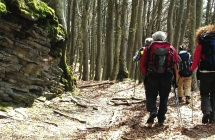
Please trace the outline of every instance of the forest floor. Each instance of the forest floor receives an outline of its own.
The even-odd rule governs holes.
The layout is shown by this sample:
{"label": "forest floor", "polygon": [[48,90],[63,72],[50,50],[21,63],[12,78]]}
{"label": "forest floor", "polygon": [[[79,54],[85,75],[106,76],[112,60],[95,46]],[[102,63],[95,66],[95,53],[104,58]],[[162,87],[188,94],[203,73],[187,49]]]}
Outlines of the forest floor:
{"label": "forest floor", "polygon": [[80,94],[74,98],[74,97],[69,94],[65,94],[60,97],[57,97],[50,100],[47,100],[43,97],[36,99],[31,107],[7,107],[8,110],[0,111],[0,139],[9,140],[89,140],[136,140],[153,139],[157,140],[164,139],[188,140],[192,139],[195,140],[199,139],[204,140],[208,140],[215,139],[215,124],[202,124],[201,122],[202,114],[200,108],[200,101],[199,92],[193,92],[193,104],[180,103],[180,109],[182,122],[180,123],[175,102],[174,93],[171,91],[168,104],[168,109],[164,126],[158,127],[154,125],[150,128],[147,126],[146,121],[149,115],[146,109],[144,88],[142,84],[137,84],[131,81],[128,81],[113,83],[109,81],[98,82],[90,81],[85,82],[81,81],[78,81],[78,87]]}

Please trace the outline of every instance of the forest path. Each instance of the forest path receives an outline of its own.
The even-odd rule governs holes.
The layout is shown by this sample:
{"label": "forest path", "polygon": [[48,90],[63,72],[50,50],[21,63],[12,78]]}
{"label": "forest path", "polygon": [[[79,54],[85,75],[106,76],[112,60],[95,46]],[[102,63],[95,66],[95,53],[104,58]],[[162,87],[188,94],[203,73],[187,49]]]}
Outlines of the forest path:
{"label": "forest path", "polygon": [[158,139],[184,139],[182,140],[191,139],[215,139],[215,124],[202,124],[201,122],[202,114],[200,108],[200,99],[199,92],[193,92],[193,105],[192,103],[188,105],[184,103],[180,104],[180,109],[182,120],[182,130],[180,123],[175,102],[174,94],[170,93],[168,105],[168,109],[164,126],[159,127],[155,126],[151,128],[147,127],[146,122],[149,113],[146,110],[144,88],[142,84],[138,85],[131,81],[127,81],[114,83],[107,81],[100,82],[90,81],[78,81],[78,86],[81,93],[75,98],[68,94],[65,94],[60,97],[55,98],[51,100],[45,100],[43,97],[36,99],[32,107],[28,108],[22,108],[8,107],[7,112],[1,111],[0,114],[0,139],[18,139],[35,140],[39,139],[74,140],[131,140]]}

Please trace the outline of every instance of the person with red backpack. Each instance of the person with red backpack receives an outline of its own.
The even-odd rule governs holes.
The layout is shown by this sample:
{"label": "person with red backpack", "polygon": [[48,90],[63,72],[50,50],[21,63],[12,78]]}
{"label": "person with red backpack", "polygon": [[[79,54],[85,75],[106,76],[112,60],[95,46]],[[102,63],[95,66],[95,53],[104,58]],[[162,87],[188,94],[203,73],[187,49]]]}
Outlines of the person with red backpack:
{"label": "person with red backpack", "polygon": [[198,72],[199,70],[197,77],[199,81],[200,79],[200,88],[201,104],[201,108],[203,115],[202,119],[202,123],[215,123],[215,26],[213,25],[207,25],[197,29],[195,39],[198,44],[197,45],[195,49],[193,59],[193,63],[190,69],[193,72],[198,66]]}
{"label": "person with red backpack", "polygon": [[[165,41],[165,40],[167,36],[165,32],[161,31],[156,31],[152,36],[153,40],[154,40],[150,45],[149,47],[144,49],[144,53],[141,58],[140,61],[140,68],[145,77],[147,76],[146,89],[146,107],[148,112],[150,113],[147,122],[149,126],[153,124],[154,120],[157,116],[159,126],[163,124],[166,118],[165,115],[167,111],[167,105],[169,94],[171,89],[171,85],[174,74],[175,72],[175,79],[179,78],[178,77],[178,58],[177,53],[174,47],[169,43]],[[159,108],[156,107],[156,102],[158,94],[160,97],[160,101]]]}

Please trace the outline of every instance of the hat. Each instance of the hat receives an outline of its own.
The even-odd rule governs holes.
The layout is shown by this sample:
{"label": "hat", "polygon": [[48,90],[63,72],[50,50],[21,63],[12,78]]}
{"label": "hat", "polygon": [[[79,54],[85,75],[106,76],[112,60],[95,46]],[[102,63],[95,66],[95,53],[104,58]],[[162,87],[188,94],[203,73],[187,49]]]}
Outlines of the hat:
{"label": "hat", "polygon": [[145,40],[145,44],[147,45],[151,45],[150,44],[153,40],[153,38],[146,38]]}
{"label": "hat", "polygon": [[167,37],[167,36],[166,32],[160,31],[155,32],[152,36],[153,40],[156,41],[164,41]]}

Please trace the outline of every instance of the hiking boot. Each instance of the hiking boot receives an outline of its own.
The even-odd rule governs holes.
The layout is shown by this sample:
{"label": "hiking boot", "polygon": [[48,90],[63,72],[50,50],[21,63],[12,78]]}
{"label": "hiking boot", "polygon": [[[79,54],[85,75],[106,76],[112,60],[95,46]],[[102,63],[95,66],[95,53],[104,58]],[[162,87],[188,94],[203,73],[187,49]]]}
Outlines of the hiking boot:
{"label": "hiking boot", "polygon": [[154,119],[157,115],[157,113],[155,112],[151,112],[149,117],[147,121],[147,123],[152,123],[153,124],[154,123]]}
{"label": "hiking boot", "polygon": [[213,123],[214,125],[215,121],[215,117],[212,112],[210,115],[209,123]]}
{"label": "hiking boot", "polygon": [[183,97],[178,97],[178,99],[179,103],[181,103],[185,101],[181,98]]}
{"label": "hiking boot", "polygon": [[208,123],[210,116],[210,112],[204,112],[204,114],[202,118],[202,123]]}
{"label": "hiking boot", "polygon": [[190,96],[186,96],[186,104],[189,104],[191,101],[191,97]]}
{"label": "hiking boot", "polygon": [[160,122],[159,122],[154,126],[159,127],[164,126],[164,124]]}

